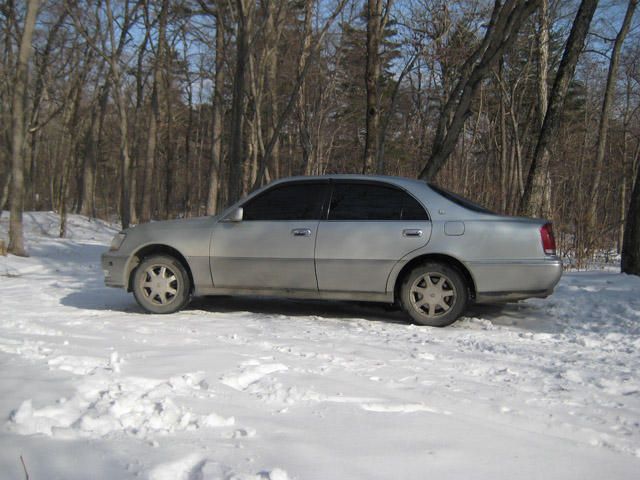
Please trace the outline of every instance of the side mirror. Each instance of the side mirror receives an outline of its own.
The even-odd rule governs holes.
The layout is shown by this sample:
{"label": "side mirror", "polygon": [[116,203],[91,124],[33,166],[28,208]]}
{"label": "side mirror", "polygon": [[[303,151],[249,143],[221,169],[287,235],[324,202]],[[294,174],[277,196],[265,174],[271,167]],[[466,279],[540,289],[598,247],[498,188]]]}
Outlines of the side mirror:
{"label": "side mirror", "polygon": [[241,222],[243,219],[243,208],[241,207],[237,207],[239,208],[234,209],[224,220],[228,222]]}

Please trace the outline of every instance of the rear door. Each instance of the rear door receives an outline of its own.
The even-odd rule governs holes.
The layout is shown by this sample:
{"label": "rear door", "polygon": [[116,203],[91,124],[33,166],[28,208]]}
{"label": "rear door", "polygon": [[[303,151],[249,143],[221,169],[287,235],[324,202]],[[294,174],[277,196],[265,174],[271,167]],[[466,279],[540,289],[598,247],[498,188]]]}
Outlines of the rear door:
{"label": "rear door", "polygon": [[407,192],[390,184],[379,182],[334,181],[326,220],[319,222],[316,251],[316,271],[320,291],[345,291],[379,293],[385,293],[388,275],[396,262],[410,252],[426,244],[430,236],[431,226],[427,213],[421,204]]}
{"label": "rear door", "polygon": [[239,222],[220,222],[215,226],[211,264],[214,287],[225,288],[318,290],[314,265],[314,250],[319,220],[328,191],[328,182],[302,182],[276,185],[243,204],[243,220]]}

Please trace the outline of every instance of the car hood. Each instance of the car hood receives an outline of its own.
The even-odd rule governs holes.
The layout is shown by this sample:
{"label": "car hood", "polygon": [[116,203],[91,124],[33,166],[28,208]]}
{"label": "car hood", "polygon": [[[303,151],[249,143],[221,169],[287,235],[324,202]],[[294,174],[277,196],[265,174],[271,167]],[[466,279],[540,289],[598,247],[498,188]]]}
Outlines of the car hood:
{"label": "car hood", "polygon": [[219,216],[205,216],[203,217],[198,217],[185,219],[181,219],[158,221],[154,221],[138,225],[127,230],[127,232],[135,230],[136,233],[147,232],[173,230],[190,229],[192,228],[209,227],[214,224],[218,217]]}

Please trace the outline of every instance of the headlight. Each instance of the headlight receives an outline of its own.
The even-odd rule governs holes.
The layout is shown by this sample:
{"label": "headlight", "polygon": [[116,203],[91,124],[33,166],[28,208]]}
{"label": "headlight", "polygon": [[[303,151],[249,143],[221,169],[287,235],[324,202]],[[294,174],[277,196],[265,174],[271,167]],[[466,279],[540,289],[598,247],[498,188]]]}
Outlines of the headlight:
{"label": "headlight", "polygon": [[110,251],[116,251],[120,248],[126,236],[127,235],[123,232],[118,232],[120,233],[116,234],[112,240],[110,247]]}

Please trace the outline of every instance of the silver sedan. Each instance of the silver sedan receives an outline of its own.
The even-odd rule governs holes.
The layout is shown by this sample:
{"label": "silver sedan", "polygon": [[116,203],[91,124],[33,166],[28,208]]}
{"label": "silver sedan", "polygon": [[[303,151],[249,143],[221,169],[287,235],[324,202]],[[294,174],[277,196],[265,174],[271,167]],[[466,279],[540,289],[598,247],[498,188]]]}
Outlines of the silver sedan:
{"label": "silver sedan", "polygon": [[152,313],[172,313],[184,307],[193,295],[256,295],[383,302],[398,305],[418,324],[437,326],[450,325],[473,303],[498,302],[549,296],[560,278],[563,267],[557,255],[551,224],[542,220],[497,215],[457,195],[422,181],[397,177],[350,175],[331,175],[316,177],[296,177],[276,181],[242,199],[218,216],[148,223],[125,230],[115,237],[109,251],[102,256],[106,285],[131,290],[142,309]]}

